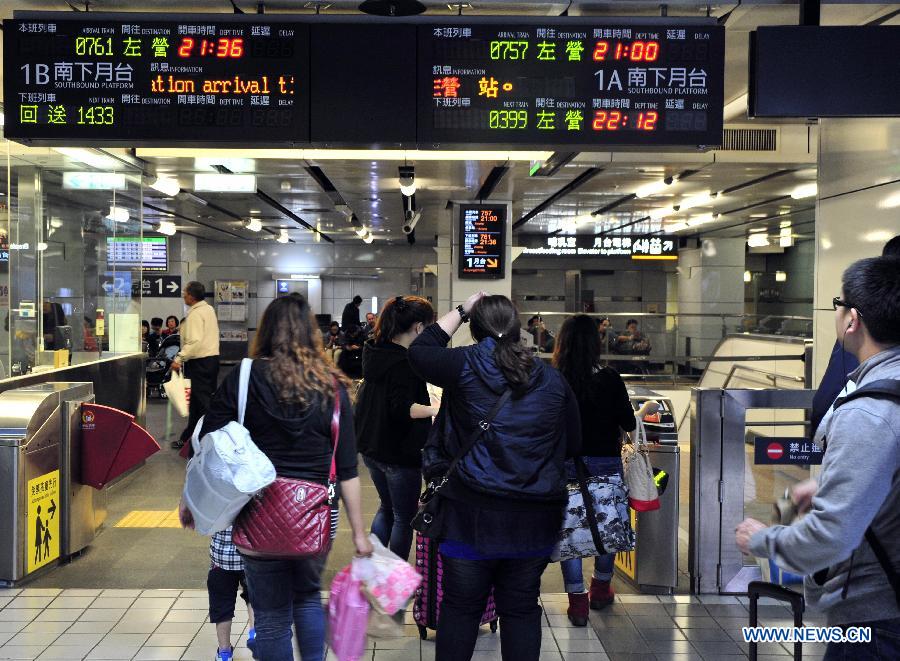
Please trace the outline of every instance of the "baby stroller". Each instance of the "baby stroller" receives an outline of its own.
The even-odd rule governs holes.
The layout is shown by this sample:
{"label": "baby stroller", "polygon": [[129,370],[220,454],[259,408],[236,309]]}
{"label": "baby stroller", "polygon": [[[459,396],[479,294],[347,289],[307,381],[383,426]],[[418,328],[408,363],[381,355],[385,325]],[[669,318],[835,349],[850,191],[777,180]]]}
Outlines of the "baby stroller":
{"label": "baby stroller", "polygon": [[155,356],[147,358],[145,369],[147,393],[148,398],[155,396],[162,399],[166,398],[165,391],[162,386],[170,370],[172,362],[180,349],[180,337],[177,333],[167,336],[163,339]]}

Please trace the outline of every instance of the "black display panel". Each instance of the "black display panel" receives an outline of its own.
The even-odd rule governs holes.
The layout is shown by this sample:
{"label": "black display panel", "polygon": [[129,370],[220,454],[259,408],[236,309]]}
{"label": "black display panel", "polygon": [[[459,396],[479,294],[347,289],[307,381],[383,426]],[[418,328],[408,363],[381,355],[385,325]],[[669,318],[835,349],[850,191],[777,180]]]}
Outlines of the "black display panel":
{"label": "black display panel", "polygon": [[[314,25],[311,29],[310,75],[313,104],[311,110],[311,141],[316,144],[370,144],[379,146],[412,145],[416,142],[416,29],[414,25],[339,23]],[[342,43],[349,47],[335,47]]]}
{"label": "black display panel", "polygon": [[166,237],[107,237],[107,263],[111,268],[132,269],[140,269],[144,271],[163,272],[168,271],[168,245]]}
{"label": "black display panel", "polygon": [[505,260],[505,239],[507,206],[503,204],[496,205],[486,204],[462,204],[457,207],[459,215],[459,246],[458,275],[460,279],[500,279],[504,278]]}
{"label": "black display panel", "polygon": [[149,142],[243,143],[257,145],[309,142],[308,26],[290,23],[221,20],[216,16],[150,20],[144,14],[131,18],[79,20],[4,20],[5,136],[13,140],[64,140],[71,145],[91,145],[107,141],[137,145]]}
{"label": "black display panel", "polygon": [[752,117],[875,117],[900,116],[900,26],[821,27],[803,26],[761,27],[751,34],[749,112]]}
{"label": "black display panel", "polygon": [[600,19],[590,22],[558,22],[548,25],[458,23],[419,27],[419,143],[571,144],[593,147],[607,145],[719,145],[722,139],[724,81],[724,27],[718,25],[604,21]]}

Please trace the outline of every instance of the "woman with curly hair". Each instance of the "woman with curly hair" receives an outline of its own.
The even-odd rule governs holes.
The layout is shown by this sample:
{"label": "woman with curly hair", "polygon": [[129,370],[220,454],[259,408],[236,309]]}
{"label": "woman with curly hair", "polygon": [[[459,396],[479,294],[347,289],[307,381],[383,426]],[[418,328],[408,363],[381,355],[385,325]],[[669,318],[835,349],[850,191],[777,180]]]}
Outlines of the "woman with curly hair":
{"label": "woman with curly hair", "polygon": [[[321,335],[306,299],[295,294],[274,300],[265,311],[255,338],[244,425],[255,443],[271,460],[278,476],[307,480],[327,484],[332,453],[331,422],[334,398],[340,396],[341,410],[337,466],[339,493],[346,507],[357,555],[369,555],[372,550],[362,517],[356,441],[346,378],[325,359]],[[320,597],[320,579],[327,557],[274,560],[243,555],[244,568],[256,621],[256,654],[266,661],[292,661],[291,624],[296,627],[302,661],[320,661],[324,655],[325,618]],[[216,393],[204,420],[201,437],[238,419],[239,370],[233,370]],[[332,536],[336,529],[337,513],[335,509],[332,519]]]}

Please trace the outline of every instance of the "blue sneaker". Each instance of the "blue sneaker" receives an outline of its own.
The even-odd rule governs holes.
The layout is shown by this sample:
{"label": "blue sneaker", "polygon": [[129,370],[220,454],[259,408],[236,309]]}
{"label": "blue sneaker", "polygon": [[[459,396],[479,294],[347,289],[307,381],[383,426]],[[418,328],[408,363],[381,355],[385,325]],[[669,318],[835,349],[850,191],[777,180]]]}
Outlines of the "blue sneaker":
{"label": "blue sneaker", "polygon": [[255,628],[248,629],[247,647],[251,652],[253,659],[257,659],[256,650],[256,635]]}
{"label": "blue sneaker", "polygon": [[233,657],[233,648],[227,650],[218,650],[214,661],[232,661]]}

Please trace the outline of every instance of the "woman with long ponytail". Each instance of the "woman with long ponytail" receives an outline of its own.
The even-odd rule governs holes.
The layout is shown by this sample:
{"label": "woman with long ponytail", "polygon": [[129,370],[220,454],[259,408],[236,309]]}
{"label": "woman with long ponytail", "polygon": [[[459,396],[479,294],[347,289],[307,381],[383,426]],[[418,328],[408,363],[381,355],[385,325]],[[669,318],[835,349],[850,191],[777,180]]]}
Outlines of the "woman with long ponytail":
{"label": "woman with long ponytail", "polygon": [[[436,661],[464,661],[471,658],[485,601],[492,585],[499,618],[503,658],[519,661],[539,661],[541,640],[540,580],[558,538],[566,499],[565,459],[580,451],[581,431],[576,399],[560,373],[531,355],[521,343],[521,326],[515,306],[504,296],[489,296],[478,293],[428,327],[409,347],[411,367],[426,381],[444,388],[440,410],[424,450],[423,471],[428,481],[442,478],[455,457],[461,457],[441,490],[441,528],[428,534],[440,539],[444,591],[438,623]],[[445,347],[462,324],[470,320],[474,345],[451,348]],[[473,438],[478,438],[466,453],[465,448]]]}
{"label": "woman with long ponytail", "polygon": [[376,323],[374,337],[363,346],[362,363],[363,382],[356,402],[355,423],[361,453],[380,498],[380,504],[370,528],[385,546],[405,560],[409,555],[413,536],[411,521],[416,512],[421,488],[422,450],[431,427],[431,420],[437,411],[431,405],[426,383],[412,371],[407,356],[408,347],[434,319],[434,309],[426,299],[416,296],[398,296],[387,301]]}

